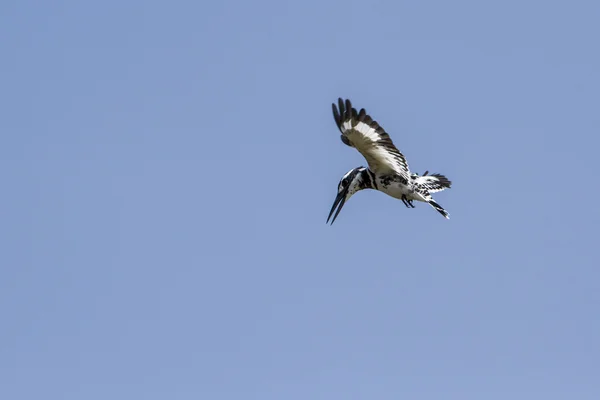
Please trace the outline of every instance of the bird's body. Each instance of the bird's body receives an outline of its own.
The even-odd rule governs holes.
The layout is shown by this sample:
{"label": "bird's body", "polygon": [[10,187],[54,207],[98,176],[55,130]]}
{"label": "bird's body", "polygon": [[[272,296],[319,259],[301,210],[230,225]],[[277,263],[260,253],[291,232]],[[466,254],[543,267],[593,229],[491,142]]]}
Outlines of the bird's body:
{"label": "bird's body", "polygon": [[338,195],[330,213],[328,221],[337,205],[339,207],[333,219],[332,224],[346,200],[359,190],[368,189],[378,190],[392,197],[402,200],[406,206],[414,208],[413,201],[426,202],[448,219],[448,214],[442,207],[433,200],[431,194],[451,187],[451,182],[443,175],[425,173],[421,176],[410,172],[407,161],[402,153],[396,148],[388,134],[362,109],[358,112],[352,106],[349,100],[344,101],[339,98],[338,107],[333,103],[333,112],[336,123],[342,134],[341,139],[343,143],[358,150],[367,160],[369,168],[362,167],[354,168],[343,177],[338,186]]}
{"label": "bird's body", "polygon": [[417,197],[413,187],[412,182],[410,182],[407,184],[399,180],[394,176],[389,175],[387,176],[379,177],[378,179],[379,183],[378,184],[379,190],[388,195],[397,199],[406,199],[419,200]]}

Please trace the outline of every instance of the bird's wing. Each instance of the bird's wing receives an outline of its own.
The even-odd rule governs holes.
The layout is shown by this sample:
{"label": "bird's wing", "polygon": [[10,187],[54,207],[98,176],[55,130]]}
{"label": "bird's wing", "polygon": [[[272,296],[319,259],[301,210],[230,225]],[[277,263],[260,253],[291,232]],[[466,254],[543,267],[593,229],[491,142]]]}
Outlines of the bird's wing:
{"label": "bird's wing", "polygon": [[332,104],[333,113],[335,121],[342,134],[341,138],[344,143],[349,146],[354,147],[362,154],[367,161],[370,169],[377,174],[395,173],[403,178],[408,182],[410,178],[410,173],[408,164],[404,156],[395,146],[390,137],[381,126],[368,115],[363,108],[358,112],[352,106],[350,100],[345,100],[345,103],[340,97],[337,108],[335,104]]}
{"label": "bird's wing", "polygon": [[425,189],[429,193],[433,193],[441,191],[451,187],[452,182],[447,178],[443,175],[439,174],[433,174],[426,176],[418,176],[414,178],[414,182],[420,187]]}

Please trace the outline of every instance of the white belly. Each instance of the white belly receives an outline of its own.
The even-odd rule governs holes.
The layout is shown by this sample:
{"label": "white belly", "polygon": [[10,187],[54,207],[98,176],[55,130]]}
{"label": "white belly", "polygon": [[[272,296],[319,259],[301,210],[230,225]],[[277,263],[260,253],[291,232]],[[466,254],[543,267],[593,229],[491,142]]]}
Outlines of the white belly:
{"label": "white belly", "polygon": [[426,202],[426,199],[420,193],[416,192],[410,187],[402,184],[398,182],[391,182],[388,186],[380,185],[379,190],[394,198],[398,199],[402,199],[405,195],[407,200],[414,200],[424,202]]}
{"label": "white belly", "polygon": [[403,195],[407,197],[413,193],[413,192],[410,188],[406,186],[396,182],[392,182],[387,186],[381,185],[379,188],[380,190],[390,196],[399,199],[401,199]]}

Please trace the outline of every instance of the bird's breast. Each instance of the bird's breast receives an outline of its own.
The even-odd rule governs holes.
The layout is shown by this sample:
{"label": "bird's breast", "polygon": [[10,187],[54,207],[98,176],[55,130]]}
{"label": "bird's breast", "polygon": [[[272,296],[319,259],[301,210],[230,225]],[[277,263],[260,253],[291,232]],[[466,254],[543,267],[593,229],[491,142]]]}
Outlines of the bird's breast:
{"label": "bird's breast", "polygon": [[383,192],[390,196],[399,199],[401,199],[404,194],[404,196],[412,194],[413,190],[408,186],[396,180],[388,179],[384,178],[378,179],[378,189]]}

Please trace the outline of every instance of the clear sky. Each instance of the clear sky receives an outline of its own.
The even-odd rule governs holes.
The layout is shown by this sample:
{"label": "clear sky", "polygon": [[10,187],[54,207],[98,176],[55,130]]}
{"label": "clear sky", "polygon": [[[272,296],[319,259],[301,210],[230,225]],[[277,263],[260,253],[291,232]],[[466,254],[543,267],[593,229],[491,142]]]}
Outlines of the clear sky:
{"label": "clear sky", "polygon": [[[259,1],[4,1],[0,4],[0,110],[0,206],[0,398],[13,400],[200,399],[214,400],[449,399],[600,399],[600,300],[598,150],[600,143],[600,3],[596,1]],[[359,192],[347,203],[333,227],[325,224],[341,175],[366,161],[341,142],[331,114],[331,103],[341,96],[350,98],[356,107],[364,107],[388,131],[415,171],[444,172],[453,182],[453,188],[434,196],[452,215],[448,221],[423,202],[408,210],[401,202],[376,191]]]}

